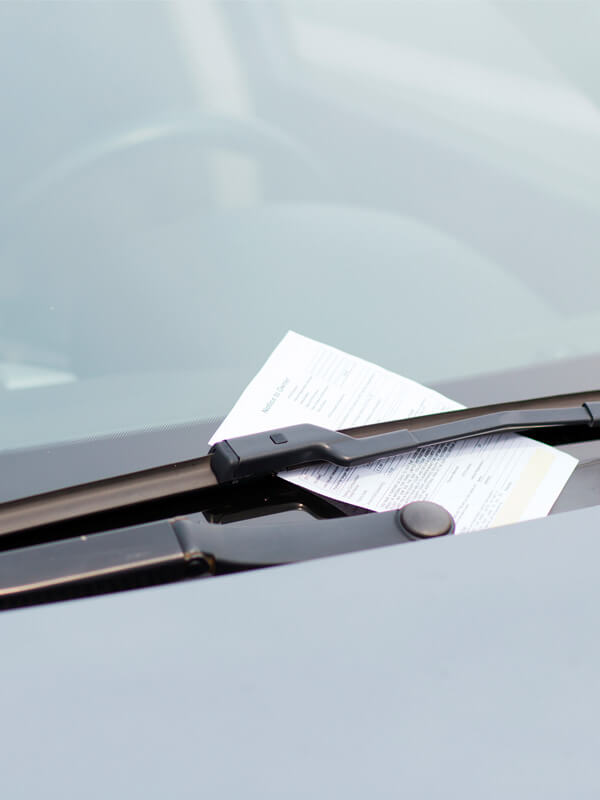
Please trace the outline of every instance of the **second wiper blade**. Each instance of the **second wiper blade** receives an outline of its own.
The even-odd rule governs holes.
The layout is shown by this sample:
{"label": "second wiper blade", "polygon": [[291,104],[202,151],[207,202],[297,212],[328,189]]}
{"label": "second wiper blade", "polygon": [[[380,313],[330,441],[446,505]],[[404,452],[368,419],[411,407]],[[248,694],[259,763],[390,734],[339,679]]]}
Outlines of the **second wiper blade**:
{"label": "second wiper blade", "polygon": [[211,467],[220,483],[233,482],[280,472],[287,469],[322,461],[346,467],[359,465],[375,459],[405,453],[418,448],[494,433],[529,430],[537,428],[582,426],[594,427],[600,425],[600,401],[593,401],[577,406],[561,408],[501,410],[446,422],[437,422],[431,426],[412,430],[407,428],[363,438],[356,438],[341,432],[333,431],[309,424],[297,425],[222,441],[215,444],[211,452]]}

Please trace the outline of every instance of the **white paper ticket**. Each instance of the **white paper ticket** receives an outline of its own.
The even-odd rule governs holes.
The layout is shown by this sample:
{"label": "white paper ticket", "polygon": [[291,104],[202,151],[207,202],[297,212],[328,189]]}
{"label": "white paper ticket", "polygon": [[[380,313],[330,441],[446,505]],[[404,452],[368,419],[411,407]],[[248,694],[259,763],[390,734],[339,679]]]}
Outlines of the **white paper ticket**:
{"label": "white paper ticket", "polygon": [[[323,463],[282,472],[281,477],[300,486],[336,500],[376,511],[390,510],[415,500],[431,500],[444,506],[455,517],[457,534],[543,516],[548,513],[576,466],[577,460],[570,455],[517,434],[503,433],[422,448],[403,455],[382,458],[361,466],[345,468]],[[212,437],[210,443],[252,433],[303,423],[309,423],[336,430],[457,409],[463,407],[437,392],[371,363],[293,332],[288,332],[259,372],[246,388],[230,413]]]}

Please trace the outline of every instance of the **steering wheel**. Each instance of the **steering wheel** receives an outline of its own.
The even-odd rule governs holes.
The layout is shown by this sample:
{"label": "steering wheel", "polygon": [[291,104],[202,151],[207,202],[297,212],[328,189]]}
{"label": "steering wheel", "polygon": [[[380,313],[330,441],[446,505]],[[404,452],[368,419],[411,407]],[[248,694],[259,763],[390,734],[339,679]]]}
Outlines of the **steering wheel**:
{"label": "steering wheel", "polygon": [[[130,234],[149,231],[195,212],[215,209],[205,149],[212,148],[247,157],[260,164],[257,201],[302,202],[325,196],[330,183],[326,168],[305,146],[281,130],[258,119],[233,117],[199,112],[159,119],[104,136],[75,150],[37,174],[0,211],[0,256],[3,266],[3,286],[0,295],[0,336],[3,328],[27,361],[46,363],[45,352],[61,354],[73,347],[71,321],[87,291],[87,282],[99,266],[87,262],[96,252]],[[236,192],[236,164],[226,179]]]}
{"label": "steering wheel", "polygon": [[[149,168],[165,169],[161,159],[169,149],[170,153],[186,151],[190,158],[189,168],[203,161],[202,152],[209,148],[215,148],[254,158],[262,162],[282,188],[284,175],[288,186],[293,186],[291,196],[282,199],[299,201],[309,197],[322,199],[330,184],[326,167],[309,149],[282,130],[256,118],[244,118],[198,112],[149,122],[127,130],[114,132],[100,140],[85,145],[52,164],[23,186],[6,206],[2,215],[4,236],[20,232],[25,218],[29,218],[35,208],[97,169],[122,168],[127,160],[134,160],[141,173]],[[185,180],[185,175],[171,175],[170,179]]]}

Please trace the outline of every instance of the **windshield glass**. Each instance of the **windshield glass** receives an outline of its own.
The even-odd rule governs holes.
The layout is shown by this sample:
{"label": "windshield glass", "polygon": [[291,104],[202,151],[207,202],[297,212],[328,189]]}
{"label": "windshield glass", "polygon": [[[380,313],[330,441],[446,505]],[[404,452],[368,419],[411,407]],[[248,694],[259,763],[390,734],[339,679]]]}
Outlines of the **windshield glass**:
{"label": "windshield glass", "polygon": [[600,10],[597,3],[404,2],[282,2],[104,3],[0,3],[0,61],[2,74],[0,293],[0,450],[222,417],[288,328],[428,384],[597,352],[599,345],[600,99]]}

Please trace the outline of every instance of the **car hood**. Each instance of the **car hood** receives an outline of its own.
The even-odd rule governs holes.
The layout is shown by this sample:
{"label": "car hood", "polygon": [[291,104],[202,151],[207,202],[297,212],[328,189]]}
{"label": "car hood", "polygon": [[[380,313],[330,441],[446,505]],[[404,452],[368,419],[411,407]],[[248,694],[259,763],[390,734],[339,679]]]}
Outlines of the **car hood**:
{"label": "car hood", "polygon": [[432,797],[454,795],[470,798],[594,796],[598,790],[596,709],[600,700],[600,643],[594,633],[600,588],[597,578],[599,508],[592,508],[472,535],[362,553],[258,572],[5,613],[0,620],[3,645],[1,701],[6,738],[0,762],[6,796],[43,796],[50,786],[62,796],[196,797],[199,793],[235,797]]}

